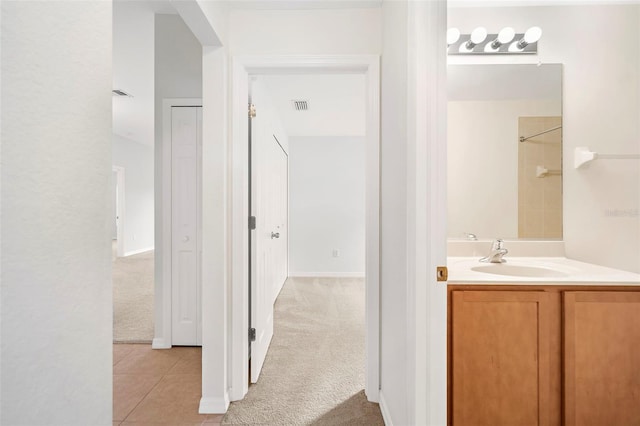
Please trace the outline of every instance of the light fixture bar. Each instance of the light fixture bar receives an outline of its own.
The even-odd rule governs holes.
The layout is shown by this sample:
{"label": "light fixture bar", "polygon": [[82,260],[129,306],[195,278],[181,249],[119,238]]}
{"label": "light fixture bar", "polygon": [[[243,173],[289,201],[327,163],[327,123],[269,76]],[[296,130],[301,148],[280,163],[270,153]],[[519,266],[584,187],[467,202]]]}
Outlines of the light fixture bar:
{"label": "light fixture bar", "polygon": [[[453,43],[448,44],[448,55],[484,55],[507,54],[537,54],[539,34],[534,42],[524,42],[525,39],[534,39],[531,37],[526,37],[527,33],[517,33],[510,37],[512,40],[508,42],[500,42],[499,34],[494,33],[492,34],[487,34],[482,42],[474,43],[470,34],[460,34],[459,38]],[[502,39],[505,39],[504,34]]]}

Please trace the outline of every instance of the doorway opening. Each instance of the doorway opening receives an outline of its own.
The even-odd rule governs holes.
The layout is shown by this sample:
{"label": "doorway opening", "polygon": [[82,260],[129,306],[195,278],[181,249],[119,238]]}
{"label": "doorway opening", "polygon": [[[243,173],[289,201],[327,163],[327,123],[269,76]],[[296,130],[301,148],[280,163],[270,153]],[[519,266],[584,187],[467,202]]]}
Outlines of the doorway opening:
{"label": "doorway opening", "polygon": [[[302,58],[258,57],[241,57],[234,60],[233,77],[233,111],[246,111],[246,104],[249,94],[250,81],[255,76],[271,77],[293,75],[314,75],[331,76],[348,74],[361,76],[364,82],[365,106],[363,115],[365,124],[363,169],[365,177],[364,218],[365,252],[363,270],[358,272],[365,274],[365,346],[366,350],[365,373],[365,392],[368,400],[377,402],[379,389],[379,185],[379,58],[375,56],[350,56],[346,57],[306,57]],[[243,399],[247,392],[250,378],[247,363],[249,359],[249,341],[246,337],[247,329],[251,334],[250,311],[254,322],[256,295],[254,285],[249,286],[249,278],[235,273],[232,278],[231,307],[232,332],[230,336],[231,356],[231,379],[230,400],[235,401]],[[245,226],[250,215],[248,185],[249,167],[248,126],[245,117],[234,114],[232,152],[233,158],[247,158],[246,162],[239,165],[245,180],[237,179],[232,182],[232,227],[234,235],[244,236],[233,240],[233,252],[239,255],[233,257],[233,270],[241,270],[249,264],[249,228]],[[331,247],[329,258],[338,260],[344,251],[339,247]],[[270,229],[267,235],[263,229],[263,236],[267,242],[278,229]],[[258,377],[252,364],[251,377]],[[251,357],[255,357],[256,349],[252,346]],[[252,306],[249,308],[249,296],[252,292]],[[291,266],[287,266],[287,277],[291,271]],[[252,102],[257,102],[252,92]],[[256,265],[252,263],[252,270],[256,270]],[[261,113],[258,105],[256,115]],[[291,223],[289,219],[286,231]],[[289,156],[290,163],[293,157]]]}

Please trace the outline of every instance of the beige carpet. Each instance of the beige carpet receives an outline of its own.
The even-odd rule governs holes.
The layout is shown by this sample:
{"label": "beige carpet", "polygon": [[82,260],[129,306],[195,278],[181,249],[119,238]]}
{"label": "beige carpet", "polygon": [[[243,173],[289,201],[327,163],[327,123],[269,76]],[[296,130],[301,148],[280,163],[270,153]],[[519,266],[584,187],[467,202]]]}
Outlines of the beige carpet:
{"label": "beige carpet", "polygon": [[223,425],[239,424],[244,425],[384,425],[378,404],[367,402],[363,391],[364,382],[365,344],[364,280],[360,279],[298,279],[288,279],[275,305],[275,330],[273,339],[258,383],[251,386],[244,400],[232,403],[222,422]]}
{"label": "beige carpet", "polygon": [[151,343],[154,333],[154,251],[144,253],[127,257],[115,258],[113,262],[113,343]]}

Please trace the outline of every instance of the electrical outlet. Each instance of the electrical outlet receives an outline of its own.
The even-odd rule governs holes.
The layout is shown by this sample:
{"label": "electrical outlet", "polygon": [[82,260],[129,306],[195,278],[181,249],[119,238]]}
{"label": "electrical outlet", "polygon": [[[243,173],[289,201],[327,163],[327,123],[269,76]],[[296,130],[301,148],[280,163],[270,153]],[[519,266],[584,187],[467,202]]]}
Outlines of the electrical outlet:
{"label": "electrical outlet", "polygon": [[340,250],[338,249],[333,249],[332,254],[334,258],[338,258],[340,255]]}

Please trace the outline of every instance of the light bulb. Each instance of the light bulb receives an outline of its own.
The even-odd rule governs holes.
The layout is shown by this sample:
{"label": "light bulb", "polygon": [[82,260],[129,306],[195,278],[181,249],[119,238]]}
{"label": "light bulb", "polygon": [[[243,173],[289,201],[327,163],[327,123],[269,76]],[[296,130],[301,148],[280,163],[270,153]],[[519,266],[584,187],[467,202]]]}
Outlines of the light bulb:
{"label": "light bulb", "polygon": [[536,26],[529,28],[525,33],[524,37],[524,41],[528,44],[537,42],[541,38],[542,32],[541,28]]}
{"label": "light bulb", "polygon": [[525,48],[529,44],[537,42],[541,38],[542,32],[540,27],[535,26],[528,29],[525,33],[523,38],[517,42],[517,48],[521,50]]}
{"label": "light bulb", "polygon": [[500,44],[505,44],[511,42],[515,36],[515,30],[511,27],[505,27],[500,31],[498,35],[497,40]]}
{"label": "light bulb", "polygon": [[487,36],[487,32],[486,28],[482,27],[477,27],[479,28],[474,29],[472,33],[471,34],[470,41],[475,45],[481,43],[485,40]]}
{"label": "light bulb", "polygon": [[460,32],[459,29],[455,28],[449,28],[447,31],[447,45],[450,45],[455,43],[459,40],[460,36]]}
{"label": "light bulb", "polygon": [[487,35],[487,30],[483,27],[479,27],[474,29],[470,36],[470,39],[465,43],[461,45],[459,50],[466,53],[471,52],[477,44],[482,43],[486,39]]}
{"label": "light bulb", "polygon": [[504,44],[506,44],[512,41],[515,35],[515,30],[511,27],[504,27],[499,33],[496,39],[492,43],[485,45],[485,52],[495,52]]}

